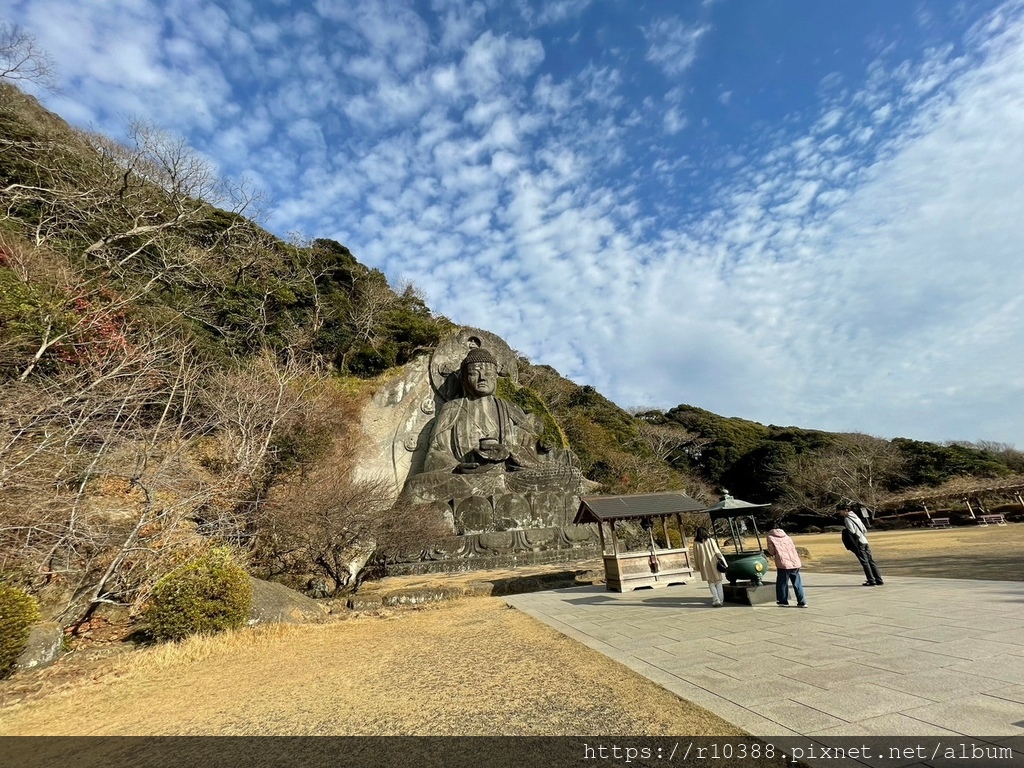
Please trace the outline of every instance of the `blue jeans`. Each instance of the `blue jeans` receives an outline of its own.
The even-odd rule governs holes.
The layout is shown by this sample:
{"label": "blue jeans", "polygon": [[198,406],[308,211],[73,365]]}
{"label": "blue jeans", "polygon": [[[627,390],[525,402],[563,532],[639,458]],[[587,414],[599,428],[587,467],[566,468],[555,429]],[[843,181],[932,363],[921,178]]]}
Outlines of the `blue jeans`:
{"label": "blue jeans", "polygon": [[792,583],[798,604],[805,604],[805,598],[800,571],[800,569],[783,569],[779,568],[777,572],[776,586],[777,602],[787,604],[789,597],[789,584]]}

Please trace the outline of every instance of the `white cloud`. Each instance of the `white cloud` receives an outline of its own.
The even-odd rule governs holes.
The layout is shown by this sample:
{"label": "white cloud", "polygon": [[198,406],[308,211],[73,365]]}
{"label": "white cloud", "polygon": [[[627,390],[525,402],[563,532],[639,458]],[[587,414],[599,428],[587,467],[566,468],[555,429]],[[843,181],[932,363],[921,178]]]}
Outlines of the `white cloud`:
{"label": "white cloud", "polygon": [[[721,126],[697,112],[690,84],[651,88],[649,61],[674,80],[690,68],[715,29],[670,18],[645,23],[636,51],[602,49],[602,56],[575,59],[543,38],[544,25],[598,11],[585,3],[533,6],[526,28],[520,10],[495,3],[432,2],[430,9],[404,2],[321,3],[304,12],[239,4],[128,2],[21,0],[18,16],[57,57],[71,89],[48,105],[66,117],[111,131],[123,115],[142,115],[183,133],[225,169],[265,182],[276,200],[271,225],[344,241],[362,261],[418,283],[435,311],[497,332],[533,359],[594,386],[621,405],[693,403],[717,412],[776,423],[932,439],[983,437],[1024,444],[1024,417],[1017,415],[1024,384],[1017,352],[1024,344],[1019,244],[1024,238],[1024,144],[1017,135],[1024,122],[1024,11],[1012,2],[970,33],[962,46],[940,45],[909,57],[884,44],[861,78],[849,68],[820,78],[816,106],[741,142],[712,143]],[[704,101],[734,103],[718,83]],[[595,43],[584,31],[578,47]]]}
{"label": "white cloud", "polygon": [[710,31],[710,26],[705,24],[687,25],[676,17],[670,17],[656,22],[643,30],[649,44],[646,59],[658,65],[668,76],[676,76],[690,68],[696,59],[699,43]]}
{"label": "white cloud", "polygon": [[678,108],[673,107],[667,110],[664,114],[663,120],[665,132],[669,134],[675,134],[685,128],[688,122],[687,118],[683,116]]}

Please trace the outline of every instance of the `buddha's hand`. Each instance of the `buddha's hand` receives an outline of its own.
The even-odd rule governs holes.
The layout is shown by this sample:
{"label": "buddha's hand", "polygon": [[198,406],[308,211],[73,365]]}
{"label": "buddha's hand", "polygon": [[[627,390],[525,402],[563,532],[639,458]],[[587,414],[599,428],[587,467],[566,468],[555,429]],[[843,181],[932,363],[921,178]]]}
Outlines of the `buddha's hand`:
{"label": "buddha's hand", "polygon": [[484,461],[494,463],[506,461],[510,457],[511,453],[509,449],[504,445],[494,440],[481,440],[479,446],[476,450],[476,454]]}

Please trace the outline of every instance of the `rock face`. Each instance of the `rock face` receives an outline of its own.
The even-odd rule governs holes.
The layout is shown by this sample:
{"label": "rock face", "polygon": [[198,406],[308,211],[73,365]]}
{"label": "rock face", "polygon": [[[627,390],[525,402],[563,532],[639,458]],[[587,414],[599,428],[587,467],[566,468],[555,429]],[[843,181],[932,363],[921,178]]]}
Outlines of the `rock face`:
{"label": "rock face", "polygon": [[251,626],[268,623],[319,623],[325,621],[328,615],[327,610],[314,600],[283,585],[260,579],[252,578],[253,588],[252,605],[247,623]]}
{"label": "rock face", "polygon": [[441,344],[429,358],[419,358],[381,388],[364,412],[362,426],[371,446],[357,469],[357,477],[387,482],[396,499],[400,496],[425,510],[440,511],[452,528],[453,538],[438,548],[409,556],[388,571],[392,573],[438,570],[470,570],[485,567],[567,561],[591,555],[596,546],[594,533],[571,525],[582,493],[595,487],[581,475],[578,459],[570,450],[541,437],[544,430],[542,419],[497,395],[499,376],[517,386],[518,371],[516,355],[501,338],[480,329],[463,327]]}
{"label": "rock face", "polygon": [[42,622],[34,625],[31,629],[27,646],[15,662],[15,669],[28,669],[46,666],[54,662],[63,653],[63,642],[64,636],[63,629],[59,624],[52,622]]}

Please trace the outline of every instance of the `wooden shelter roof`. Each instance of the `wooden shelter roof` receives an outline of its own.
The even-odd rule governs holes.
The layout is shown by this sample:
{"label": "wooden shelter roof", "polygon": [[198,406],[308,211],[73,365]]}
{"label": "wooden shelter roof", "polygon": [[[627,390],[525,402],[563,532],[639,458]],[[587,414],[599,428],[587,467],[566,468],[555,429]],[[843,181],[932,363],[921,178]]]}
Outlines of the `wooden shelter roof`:
{"label": "wooden shelter roof", "polygon": [[648,517],[663,517],[668,515],[703,511],[705,507],[702,503],[680,492],[664,492],[659,493],[607,496],[594,496],[582,497],[574,522],[575,524],[592,523],[600,523],[623,519],[636,519]]}
{"label": "wooden shelter roof", "polygon": [[934,504],[989,494],[1024,492],[1024,477],[1019,476],[980,480],[968,477],[957,477],[938,487],[932,488],[918,488],[909,490],[891,497],[877,505],[877,511],[890,511],[914,505]]}

